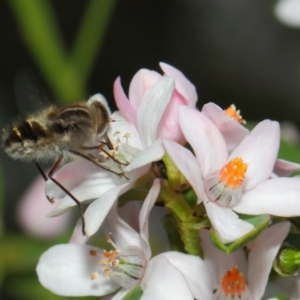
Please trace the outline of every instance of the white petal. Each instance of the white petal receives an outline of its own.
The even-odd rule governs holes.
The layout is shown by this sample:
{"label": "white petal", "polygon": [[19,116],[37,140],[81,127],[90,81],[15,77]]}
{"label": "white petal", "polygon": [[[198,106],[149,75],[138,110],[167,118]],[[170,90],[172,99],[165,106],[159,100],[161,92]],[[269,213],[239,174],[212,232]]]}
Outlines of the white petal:
{"label": "white petal", "polygon": [[271,271],[273,261],[282,243],[287,235],[289,231],[290,225],[288,222],[282,222],[274,225],[263,231],[256,240],[254,246],[250,252],[248,259],[248,286],[251,292],[254,299],[260,299],[264,293],[270,271]]}
{"label": "white petal", "polygon": [[119,248],[121,249],[125,248],[129,246],[135,246],[141,249],[141,242],[139,233],[137,232],[132,228],[118,215],[117,205],[116,201],[111,209],[111,210],[107,216],[107,221],[110,228],[110,232],[112,233],[112,239]]}
{"label": "white petal", "polygon": [[200,167],[198,162],[196,158],[192,154],[189,150],[178,144],[172,141],[167,140],[163,140],[163,144],[167,152],[174,162],[177,167],[191,185],[195,191],[199,199],[203,200],[207,198],[206,197],[204,192],[202,175]]}
{"label": "white petal", "polygon": [[[112,121],[109,128],[108,135],[109,137],[112,142],[116,140],[117,139],[121,140],[122,143],[126,143],[126,142],[132,147],[139,149],[142,147],[140,137],[138,132],[137,129],[134,124],[126,120],[123,115],[119,111],[115,111],[111,116]],[[128,135],[129,133],[129,137],[127,137]]]}
{"label": "white petal", "polygon": [[[84,159],[79,158],[79,159],[71,163],[69,163],[60,168],[54,175],[53,177],[59,182],[67,189],[70,191],[79,184],[87,178],[87,174],[92,175],[99,171],[94,167],[92,163]],[[60,188],[51,180],[47,180],[45,188],[45,193],[50,197],[57,199],[64,197],[66,195],[64,191]]]}
{"label": "white petal", "polygon": [[164,300],[168,299],[177,300],[193,300],[194,298],[185,278],[181,272],[176,268],[164,257],[161,255],[151,259],[148,264],[145,274],[141,283],[142,288],[144,292],[142,298],[144,300]]}
{"label": "white petal", "polygon": [[137,117],[138,125],[140,136],[143,141],[144,147],[150,146],[155,140],[158,126],[164,112],[171,98],[174,88],[174,79],[170,77],[163,77],[149,89],[146,92],[143,98],[139,108],[137,112]]}
{"label": "white petal", "polygon": [[195,299],[209,299],[212,295],[212,283],[211,281],[213,277],[209,272],[207,267],[204,261],[197,256],[189,255],[183,253],[172,251],[168,252],[160,254],[163,256],[175,267],[184,275],[191,290]]}
{"label": "white petal", "polygon": [[87,236],[90,236],[97,232],[111,208],[112,206],[119,196],[127,191],[134,185],[134,181],[129,181],[124,184],[113,188],[99,197],[99,198],[89,205],[84,215],[86,224],[86,232]]}
{"label": "white petal", "polygon": [[160,179],[155,179],[151,188],[142,206],[139,218],[140,230],[140,235],[143,241],[144,241],[143,250],[146,254],[147,259],[150,259],[151,254],[151,250],[149,242],[149,217],[151,210],[153,207],[156,201],[160,191]]}
{"label": "white petal", "polygon": [[64,296],[99,296],[109,294],[118,288],[118,285],[102,276],[100,271],[99,277],[92,281],[90,277],[93,272],[101,270],[97,262],[99,258],[91,256],[89,252],[91,249],[99,251],[97,248],[83,245],[69,244],[64,245],[57,245],[51,248],[44,253],[41,256],[36,269],[40,283],[46,288],[56,294]]}
{"label": "white petal", "polygon": [[229,243],[234,241],[240,238],[255,228],[253,225],[242,220],[229,208],[222,207],[214,203],[205,201],[204,202],[207,214],[214,229],[223,243]]}
{"label": "white petal", "polygon": [[253,189],[256,185],[269,178],[272,172],[277,157],[280,139],[280,131],[279,124],[276,122],[268,120],[264,120],[257,125],[232,153],[229,158],[230,160],[236,157],[241,157],[244,162],[248,164],[245,181],[243,186],[246,191]]}
{"label": "white petal", "polygon": [[140,152],[137,156],[133,158],[129,165],[124,169],[125,172],[129,172],[135,169],[139,168],[155,161],[159,161],[163,156],[165,151],[164,150],[161,139],[158,139],[147,148]]}
{"label": "white petal", "polygon": [[204,114],[211,120],[213,121],[222,133],[227,144],[228,150],[231,151],[238,145],[249,132],[247,129],[236,121],[227,116],[224,112],[220,107],[213,103],[208,103],[203,106],[201,112]]}
{"label": "white petal", "polygon": [[[110,172],[103,170],[99,171],[98,169],[97,173],[92,174],[88,176],[80,183],[74,188],[69,190],[76,198],[78,200],[81,202],[88,200],[97,199],[101,195],[118,185],[120,185],[119,179],[115,178],[115,175]],[[71,207],[75,206],[76,204],[74,200],[68,196],[64,196],[66,197],[60,200],[56,206],[47,216],[53,216],[60,215]],[[97,169],[96,167],[93,168]]]}
{"label": "white petal", "polygon": [[190,108],[186,106],[181,105],[179,108],[179,122],[183,133],[185,137],[192,147],[199,162],[201,167],[204,178],[208,174],[215,171],[219,170],[225,163],[228,157],[227,148],[225,141],[218,128],[206,116],[195,109]]}
{"label": "white petal", "polygon": [[202,245],[204,253],[204,260],[209,270],[208,274],[211,276],[212,283],[211,286],[211,290],[215,289],[215,288],[219,287],[222,278],[227,270],[231,270],[236,265],[241,273],[242,272],[246,277],[247,265],[247,261],[245,253],[243,249],[237,250],[230,254],[227,254],[215,247],[212,243],[210,239],[210,235],[208,230],[200,230],[199,234],[202,241]]}
{"label": "white petal", "polygon": [[285,217],[300,216],[300,177],[287,178],[279,177],[280,178],[275,178],[265,181],[252,190],[243,194],[241,201],[233,208],[236,212],[253,215],[268,214]]}

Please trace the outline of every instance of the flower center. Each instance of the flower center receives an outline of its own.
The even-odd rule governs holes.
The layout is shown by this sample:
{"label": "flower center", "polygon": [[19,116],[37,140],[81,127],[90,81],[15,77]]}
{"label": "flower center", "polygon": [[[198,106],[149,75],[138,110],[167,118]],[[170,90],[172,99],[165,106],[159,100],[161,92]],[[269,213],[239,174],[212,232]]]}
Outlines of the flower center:
{"label": "flower center", "polygon": [[[128,247],[122,250],[116,248],[116,249],[108,251],[104,250],[103,249],[103,253],[98,253],[97,251],[93,250],[90,251],[90,255],[95,256],[100,256],[101,258],[98,262],[102,267],[102,273],[106,278],[110,278],[124,288],[132,288],[138,284],[141,280],[144,274],[147,262],[145,257],[141,250],[136,247]],[[91,274],[91,279],[93,280],[99,277],[99,272],[95,272]],[[115,248],[115,245],[108,236],[108,240]]]}
{"label": "flower center", "polygon": [[247,170],[247,164],[243,162],[242,158],[237,157],[227,163],[219,172],[215,172],[210,174],[206,177],[204,182],[205,190],[207,194],[209,200],[218,204],[222,206],[228,207],[232,207],[236,205],[239,201],[242,195],[242,185],[245,178],[245,174]]}
{"label": "flower center", "polygon": [[225,296],[238,297],[241,299],[246,299],[245,297],[247,293],[247,285],[244,276],[239,270],[236,266],[230,270],[226,271],[222,278],[219,293],[224,295]]}
{"label": "flower center", "polygon": [[220,171],[220,180],[224,182],[227,187],[237,188],[237,187],[241,186],[245,178],[245,174],[247,170],[247,164],[243,162],[243,160],[239,157],[237,157],[232,160],[225,165]]}
{"label": "flower center", "polygon": [[224,111],[224,112],[226,115],[240,124],[246,124],[246,122],[242,117],[240,114],[240,110],[237,110],[235,106],[235,105],[232,104],[232,105],[225,110]]}

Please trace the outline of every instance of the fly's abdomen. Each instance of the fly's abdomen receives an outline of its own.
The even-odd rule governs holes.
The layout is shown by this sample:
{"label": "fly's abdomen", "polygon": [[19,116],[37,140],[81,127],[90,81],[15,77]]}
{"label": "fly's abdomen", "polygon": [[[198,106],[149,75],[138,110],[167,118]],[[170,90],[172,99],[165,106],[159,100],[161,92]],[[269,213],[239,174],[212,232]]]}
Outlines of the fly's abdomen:
{"label": "fly's abdomen", "polygon": [[8,130],[5,130],[4,135],[4,139],[3,144],[5,152],[14,159],[26,161],[31,161],[33,160],[40,161],[41,159],[48,160],[53,158],[53,156],[57,157],[57,153],[53,153],[54,147],[51,141],[53,137],[51,133],[45,128],[43,124],[35,120],[22,121],[22,122]]}

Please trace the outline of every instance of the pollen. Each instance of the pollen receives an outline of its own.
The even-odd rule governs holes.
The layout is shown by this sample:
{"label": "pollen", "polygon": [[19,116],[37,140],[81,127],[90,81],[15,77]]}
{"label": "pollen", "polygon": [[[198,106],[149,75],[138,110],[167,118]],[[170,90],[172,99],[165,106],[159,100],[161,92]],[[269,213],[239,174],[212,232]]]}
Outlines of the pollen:
{"label": "pollen", "polygon": [[224,112],[226,115],[240,124],[246,124],[246,122],[242,117],[240,114],[240,110],[237,110],[235,106],[235,105],[232,104],[232,105],[227,108]]}
{"label": "pollen", "polygon": [[248,164],[244,163],[242,159],[243,158],[237,157],[230,161],[221,169],[219,174],[220,176],[220,181],[224,182],[227,187],[236,188],[241,186],[245,178],[245,174],[247,170]]}
{"label": "pollen", "polygon": [[111,233],[109,233],[106,239],[109,244],[115,249],[111,250],[103,250],[99,252],[95,250],[90,250],[89,253],[92,257],[100,256],[96,263],[98,267],[99,271],[94,272],[89,276],[92,280],[96,279],[100,276],[103,276],[109,280],[113,280],[114,281],[121,286],[128,289],[133,287],[140,283],[144,273],[147,264],[147,260],[143,252],[138,248],[133,246],[127,247],[121,250],[116,245],[111,238]]}
{"label": "pollen", "polygon": [[239,270],[236,266],[232,268],[233,269],[227,271],[223,276],[221,282],[221,289],[224,294],[224,295],[233,297],[236,296],[241,297],[245,294],[247,289],[247,285],[244,276]]}

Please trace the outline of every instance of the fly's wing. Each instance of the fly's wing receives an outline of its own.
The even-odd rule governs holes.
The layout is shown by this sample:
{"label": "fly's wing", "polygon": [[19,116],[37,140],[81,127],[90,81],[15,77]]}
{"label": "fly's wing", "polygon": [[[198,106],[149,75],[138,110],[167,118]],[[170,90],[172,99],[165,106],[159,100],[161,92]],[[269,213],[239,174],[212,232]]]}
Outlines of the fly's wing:
{"label": "fly's wing", "polygon": [[14,85],[15,99],[18,110],[23,115],[29,112],[33,112],[39,110],[40,110],[53,104],[45,91],[39,81],[36,75],[31,70],[27,69],[20,69],[15,76]]}

